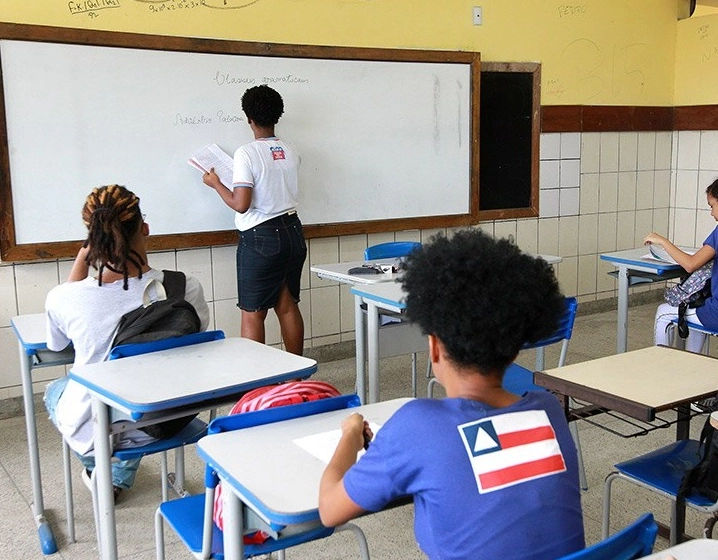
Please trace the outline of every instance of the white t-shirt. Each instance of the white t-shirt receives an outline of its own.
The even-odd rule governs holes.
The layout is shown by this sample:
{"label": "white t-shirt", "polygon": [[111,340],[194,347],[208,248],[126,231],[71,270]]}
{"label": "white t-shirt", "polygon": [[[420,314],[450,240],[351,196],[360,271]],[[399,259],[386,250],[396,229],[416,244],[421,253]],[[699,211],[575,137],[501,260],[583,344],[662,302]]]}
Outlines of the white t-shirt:
{"label": "white t-shirt", "polygon": [[[72,341],[75,351],[74,366],[100,362],[107,359],[120,317],[142,304],[145,288],[152,279],[162,280],[164,275],[162,271],[151,269],[140,278],[128,278],[128,290],[123,289],[123,280],[99,285],[96,278],[88,278],[82,281],[64,283],[52,289],[46,299],[46,317],[47,345],[50,350],[60,351]],[[83,455],[93,451],[93,445],[90,396],[86,389],[80,384],[70,380],[57,404],[57,426],[72,449]],[[209,323],[209,311],[201,285],[194,277],[186,276],[185,299],[192,304],[199,316],[202,330],[206,330]],[[140,430],[131,430],[123,433],[116,447],[126,447],[140,445],[153,439]]]}
{"label": "white t-shirt", "polygon": [[291,144],[276,138],[268,138],[254,141],[237,149],[234,156],[233,188],[253,188],[251,207],[244,213],[235,213],[235,224],[239,231],[245,231],[265,221],[290,211],[296,211],[298,200],[298,171],[301,159]]}

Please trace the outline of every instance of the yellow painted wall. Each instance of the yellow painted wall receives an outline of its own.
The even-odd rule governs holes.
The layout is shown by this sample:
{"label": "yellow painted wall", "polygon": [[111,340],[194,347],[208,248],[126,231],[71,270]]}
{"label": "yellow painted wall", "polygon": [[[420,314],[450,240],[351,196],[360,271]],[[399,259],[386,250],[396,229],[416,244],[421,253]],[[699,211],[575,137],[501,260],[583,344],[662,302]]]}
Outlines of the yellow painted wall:
{"label": "yellow painted wall", "polygon": [[676,56],[675,94],[675,106],[688,105],[718,104],[718,14],[699,17],[693,17],[679,22],[677,35]]}
{"label": "yellow painted wall", "polygon": [[[574,104],[609,105],[673,105],[677,0],[580,0],[574,3],[539,0],[103,0],[1,0],[0,21],[145,33],[219,38],[282,43],[480,51],[484,60],[509,61],[538,61],[542,63],[542,103],[549,105]],[[482,6],[484,23],[481,27],[472,25],[472,7],[475,3]]]}

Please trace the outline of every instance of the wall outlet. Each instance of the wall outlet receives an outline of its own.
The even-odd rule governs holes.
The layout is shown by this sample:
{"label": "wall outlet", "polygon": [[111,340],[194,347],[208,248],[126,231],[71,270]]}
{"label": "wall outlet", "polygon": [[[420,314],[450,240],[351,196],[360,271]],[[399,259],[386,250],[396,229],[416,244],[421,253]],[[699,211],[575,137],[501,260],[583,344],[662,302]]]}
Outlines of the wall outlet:
{"label": "wall outlet", "polygon": [[482,25],[482,7],[480,6],[474,6],[473,9],[473,18],[472,16],[473,25]]}

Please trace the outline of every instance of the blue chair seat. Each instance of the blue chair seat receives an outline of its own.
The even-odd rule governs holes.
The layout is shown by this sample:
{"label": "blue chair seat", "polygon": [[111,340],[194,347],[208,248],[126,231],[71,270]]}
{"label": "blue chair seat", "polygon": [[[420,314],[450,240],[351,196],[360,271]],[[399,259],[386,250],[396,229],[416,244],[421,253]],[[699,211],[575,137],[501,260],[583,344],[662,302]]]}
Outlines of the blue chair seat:
{"label": "blue chair seat", "polygon": [[195,443],[207,434],[207,423],[198,418],[195,418],[179,432],[170,438],[166,438],[155,441],[142,446],[123,449],[116,449],[112,455],[120,460],[125,460],[144,457],[144,456],[171,450],[186,445]]}
{"label": "blue chair seat", "polygon": [[[615,465],[615,470],[606,477],[604,484],[604,494],[602,532],[604,538],[608,536],[610,526],[611,498],[612,485],[615,480],[620,479],[630,482],[669,499],[671,504],[671,519],[669,544],[673,546],[679,542],[682,530],[678,521],[678,511],[677,494],[685,474],[698,463],[700,458],[699,441],[687,439],[674,442],[651,452]],[[685,505],[699,512],[712,514],[704,525],[703,536],[710,538],[717,518],[718,503],[692,491],[685,499]]]}
{"label": "blue chair seat", "polygon": [[[191,553],[198,555],[202,552],[203,527],[205,500],[205,494],[198,494],[184,498],[161,503],[159,509],[163,518],[178,535]],[[334,529],[321,526],[290,536],[277,539],[269,538],[261,544],[244,544],[245,557],[250,557],[282,550],[308,542],[333,535]],[[211,559],[220,560],[224,559],[223,535],[216,525],[212,524],[212,536]]]}
{"label": "blue chair seat", "polygon": [[[641,456],[615,465],[615,469],[619,472],[669,495],[676,496],[685,474],[698,463],[700,458],[699,441],[695,440],[680,440]],[[715,502],[695,492],[686,497],[686,502],[699,507],[711,507]]]}

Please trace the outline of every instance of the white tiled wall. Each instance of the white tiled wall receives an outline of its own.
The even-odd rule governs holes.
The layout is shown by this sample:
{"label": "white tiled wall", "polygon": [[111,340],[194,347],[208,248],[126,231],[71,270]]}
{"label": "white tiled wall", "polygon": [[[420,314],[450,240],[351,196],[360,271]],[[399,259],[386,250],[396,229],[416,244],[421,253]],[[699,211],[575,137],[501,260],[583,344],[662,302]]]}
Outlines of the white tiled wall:
{"label": "white tiled wall", "polygon": [[[718,131],[690,132],[555,133],[542,135],[540,154],[540,217],[482,223],[478,227],[498,237],[511,237],[527,252],[560,255],[563,259],[556,272],[564,292],[585,302],[615,296],[615,280],[606,274],[613,268],[599,258],[600,253],[639,246],[647,232],[655,230],[685,245],[699,245],[715,225],[709,215],[704,194],[706,186],[718,176]],[[361,259],[365,246],[391,240],[428,240],[438,229],[314,239],[309,242],[309,259],[304,271],[301,308],[305,321],[306,347],[331,344],[354,339],[353,301],[346,286],[320,279],[309,272],[309,265]],[[10,326],[11,316],[42,311],[46,292],[68,274],[70,261],[23,264],[0,263],[0,400],[21,395],[16,341]],[[218,247],[151,254],[151,264],[158,268],[182,269],[201,280],[210,305],[212,326],[234,336],[239,334],[239,313],[236,307],[235,247]],[[267,325],[267,343],[281,343],[277,319],[270,313]],[[60,374],[56,369],[40,370],[34,379],[37,391],[42,391],[45,381]]]}

